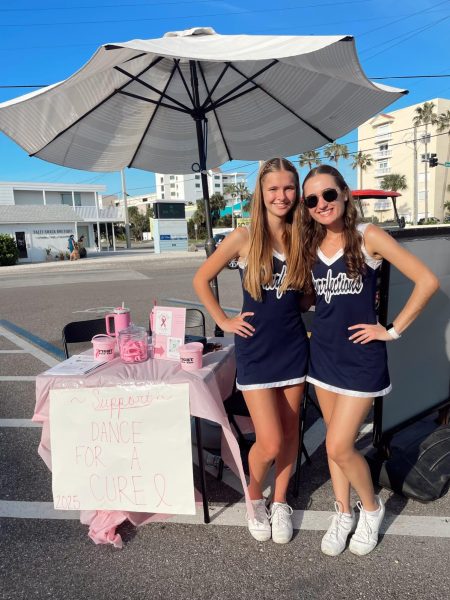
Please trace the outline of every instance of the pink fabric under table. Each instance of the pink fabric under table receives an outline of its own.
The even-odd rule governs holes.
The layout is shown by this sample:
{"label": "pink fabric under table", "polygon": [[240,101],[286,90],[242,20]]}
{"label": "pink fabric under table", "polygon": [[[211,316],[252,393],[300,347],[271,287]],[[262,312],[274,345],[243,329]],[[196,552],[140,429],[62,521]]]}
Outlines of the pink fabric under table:
{"label": "pink fabric under table", "polygon": [[[203,369],[190,372],[182,370],[178,362],[174,361],[150,359],[143,363],[125,364],[119,358],[98,368],[92,373],[81,378],[74,376],[53,376],[43,373],[36,377],[36,405],[32,420],[43,425],[38,453],[51,471],[51,455],[49,405],[49,390],[84,387],[109,387],[134,384],[159,383],[189,383],[191,415],[216,422],[222,426],[223,437],[228,445],[225,462],[240,476],[248,509],[252,513],[238,444],[233,434],[222,402],[231,394],[234,382],[235,368],[234,345],[224,338],[214,338],[210,341],[222,344],[224,349],[203,355]],[[121,547],[122,543],[120,535],[116,533],[116,527],[127,519],[135,525],[141,525],[154,520],[160,519],[162,515],[121,511],[80,511],[80,521],[90,526],[89,535],[95,543],[111,543],[117,547]]]}

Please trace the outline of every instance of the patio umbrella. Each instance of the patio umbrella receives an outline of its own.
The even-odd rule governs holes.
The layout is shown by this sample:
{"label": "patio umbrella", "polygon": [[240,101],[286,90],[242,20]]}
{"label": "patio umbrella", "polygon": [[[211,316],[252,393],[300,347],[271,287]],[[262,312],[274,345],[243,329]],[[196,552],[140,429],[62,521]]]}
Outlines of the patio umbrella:
{"label": "patio umbrella", "polygon": [[272,36],[220,35],[207,27],[167,33],[163,38],[106,44],[99,48],[86,65],[66,80],[27,95],[0,104],[0,129],[33,156],[71,168],[93,171],[116,171],[129,167],[164,173],[197,173],[201,174],[208,237],[207,252],[214,250],[206,170],[233,159],[257,160],[275,156],[287,156],[319,147],[344,135],[400,97],[405,91],[371,82],[364,74],[358,61],[353,38],[349,36]]}

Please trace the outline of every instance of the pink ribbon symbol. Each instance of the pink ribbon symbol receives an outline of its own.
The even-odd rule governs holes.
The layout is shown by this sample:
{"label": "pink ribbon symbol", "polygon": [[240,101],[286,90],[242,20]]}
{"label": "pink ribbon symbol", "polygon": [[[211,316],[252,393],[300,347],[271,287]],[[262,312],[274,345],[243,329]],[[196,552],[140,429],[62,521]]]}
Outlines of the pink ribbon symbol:
{"label": "pink ribbon symbol", "polygon": [[162,315],[161,315],[160,319],[161,321],[161,327],[165,328],[166,327],[166,323],[167,319],[166,316]]}
{"label": "pink ribbon symbol", "polygon": [[163,502],[167,506],[172,506],[164,498],[166,490],[166,483],[164,475],[159,473],[154,474],[154,484],[155,490],[160,499],[159,503],[155,506],[159,507]]}

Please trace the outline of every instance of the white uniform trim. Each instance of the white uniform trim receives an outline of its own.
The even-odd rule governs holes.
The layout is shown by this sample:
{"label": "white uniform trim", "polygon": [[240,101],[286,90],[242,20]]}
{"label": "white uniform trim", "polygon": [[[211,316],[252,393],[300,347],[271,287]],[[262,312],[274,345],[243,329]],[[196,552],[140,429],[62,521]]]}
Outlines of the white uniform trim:
{"label": "white uniform trim", "polygon": [[[367,227],[370,223],[362,223],[357,226],[357,229],[360,233],[362,237],[361,244],[361,249],[364,256],[365,262],[370,267],[375,271],[381,264],[383,259],[376,259],[369,255],[365,247],[364,240],[364,234]],[[320,248],[318,248],[317,253],[322,262],[326,265],[330,266],[343,256],[344,252],[343,248],[339,249],[332,257],[328,257],[324,254]]]}
{"label": "white uniform trim", "polygon": [[236,380],[236,386],[238,390],[243,391],[261,389],[266,389],[283,387],[292,385],[296,385],[302,383],[306,380],[306,375],[304,377],[277,382],[273,382],[260,384],[240,385]]}
{"label": "white uniform trim", "polygon": [[[273,249],[272,254],[281,261],[285,261],[286,260],[285,255],[280,253]],[[246,268],[247,264],[247,256],[246,258],[237,262],[239,268],[244,269]]]}
{"label": "white uniform trim", "polygon": [[392,385],[391,384],[386,388],[380,391],[370,392],[362,392],[353,390],[349,390],[330,385],[322,382],[308,375],[306,378],[307,381],[321,388],[337,393],[349,396],[356,397],[367,398],[383,396],[387,395],[392,389]]}
{"label": "white uniform trim", "polygon": [[365,247],[364,238],[365,231],[369,223],[362,223],[357,226],[357,230],[362,234],[362,240],[361,247],[365,260],[366,264],[375,270],[382,264],[382,259],[376,259],[369,255]]}

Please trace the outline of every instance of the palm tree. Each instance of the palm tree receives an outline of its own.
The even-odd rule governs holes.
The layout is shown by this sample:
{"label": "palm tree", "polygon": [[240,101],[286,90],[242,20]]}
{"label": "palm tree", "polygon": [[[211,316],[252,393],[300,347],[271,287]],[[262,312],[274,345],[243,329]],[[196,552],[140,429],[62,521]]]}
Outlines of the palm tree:
{"label": "palm tree", "polygon": [[[446,111],[441,113],[438,117],[437,126],[437,132],[440,133],[447,131],[448,137],[447,151],[447,155],[446,162],[450,162],[450,111],[448,108]],[[445,168],[442,197],[442,202],[444,209],[444,213],[446,209],[450,213],[450,200],[446,200],[446,195],[448,176],[448,168]]]}
{"label": "palm tree", "polygon": [[[395,174],[397,173],[393,173],[383,177],[380,185],[381,189],[390,191],[407,190],[407,184],[405,175]],[[392,201],[393,205],[395,218],[400,225],[399,216],[397,210],[396,199],[392,196]]]}
{"label": "palm tree", "polygon": [[427,164],[428,156],[428,126],[436,124],[438,121],[438,117],[434,111],[435,105],[433,102],[426,102],[421,106],[416,107],[415,112],[416,113],[413,119],[413,123],[414,127],[418,127],[422,125],[425,127],[424,141],[425,149],[425,155],[426,159],[425,164],[425,219],[428,219],[428,183],[427,172],[428,162]]}
{"label": "palm tree", "polygon": [[303,167],[307,165],[311,171],[313,165],[320,165],[321,161],[320,154],[315,150],[311,150],[303,153],[299,155],[299,167]]}
{"label": "palm tree", "polygon": [[363,182],[363,171],[367,170],[368,167],[372,166],[373,162],[373,158],[370,154],[366,154],[359,150],[355,156],[354,154],[352,165],[351,164],[352,169],[359,169],[360,180],[359,187],[361,189],[363,189],[362,180]]}
{"label": "palm tree", "polygon": [[[210,199],[211,220],[214,227],[216,221],[220,218],[220,212],[224,209],[226,205],[226,201],[221,193],[215,193],[211,195]],[[205,211],[204,200],[202,199],[196,201],[196,211],[193,215],[192,220],[200,226],[205,224],[206,219],[205,215]]]}
{"label": "palm tree", "polygon": [[250,193],[246,185],[243,181],[231,184],[225,187],[224,192],[231,195],[233,200],[232,213],[232,225],[234,228],[234,198],[239,196],[240,202],[240,208],[242,213],[243,203],[245,199],[247,199]]}
{"label": "palm tree", "polygon": [[324,155],[331,161],[335,162],[337,167],[339,159],[342,158],[347,159],[349,155],[349,151],[347,145],[343,144],[338,144],[337,141],[329,144],[324,147]]}
{"label": "palm tree", "polygon": [[382,190],[396,191],[400,190],[402,191],[407,189],[407,184],[405,175],[395,174],[397,173],[391,173],[393,174],[386,175],[382,178],[380,186]]}

